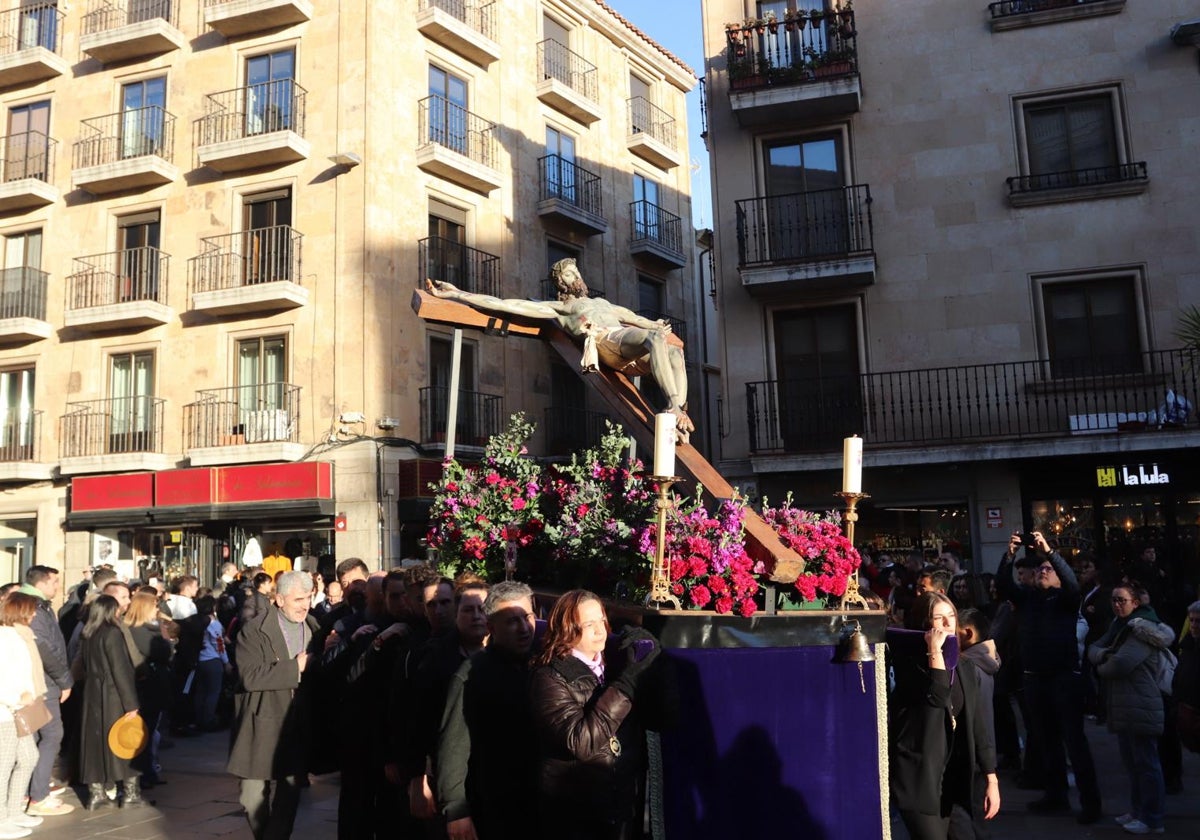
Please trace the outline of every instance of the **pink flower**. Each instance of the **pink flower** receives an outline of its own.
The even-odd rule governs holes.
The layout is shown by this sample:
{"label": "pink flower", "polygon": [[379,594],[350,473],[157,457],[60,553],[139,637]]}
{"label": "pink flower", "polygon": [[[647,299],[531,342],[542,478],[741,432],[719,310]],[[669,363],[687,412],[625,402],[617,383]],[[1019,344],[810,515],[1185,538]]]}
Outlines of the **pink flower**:
{"label": "pink flower", "polygon": [[743,617],[750,617],[756,612],[756,603],[751,599],[747,598],[740,602],[738,606],[738,613]]}
{"label": "pink flower", "polygon": [[711,593],[708,588],[702,585],[693,586],[689,591],[689,598],[694,606],[704,608],[712,599]]}
{"label": "pink flower", "polygon": [[488,474],[485,478],[485,483],[489,485],[493,485],[500,482],[501,478],[499,474],[493,471]]}
{"label": "pink flower", "polygon": [[727,595],[717,598],[715,605],[716,612],[720,614],[727,614],[733,611],[734,602],[732,598]]}
{"label": "pink flower", "polygon": [[519,511],[524,509],[527,504],[524,498],[518,498],[513,500],[512,507],[515,511]]}

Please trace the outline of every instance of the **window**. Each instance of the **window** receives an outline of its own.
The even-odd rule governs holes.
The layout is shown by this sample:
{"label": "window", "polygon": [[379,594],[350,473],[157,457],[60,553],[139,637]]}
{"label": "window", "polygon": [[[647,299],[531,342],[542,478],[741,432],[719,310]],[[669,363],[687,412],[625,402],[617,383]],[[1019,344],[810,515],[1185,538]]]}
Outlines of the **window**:
{"label": "window", "polygon": [[661,241],[661,209],[659,203],[659,184],[639,174],[635,174],[633,188],[634,201],[633,210],[633,240],[648,239]]}
{"label": "window", "polygon": [[857,312],[854,304],[844,304],[835,306],[775,312],[773,320],[775,360],[781,431],[785,449],[812,448],[817,445],[831,444],[848,435],[862,432],[862,404],[859,380]]}
{"label": "window", "polygon": [[430,64],[429,71],[429,132],[428,141],[438,144],[464,155],[469,154],[468,121],[468,85],[467,80]]}
{"label": "window", "polygon": [[465,252],[466,236],[466,213],[438,202],[431,202],[428,218],[428,238],[424,269],[425,278],[449,282],[468,291],[480,291],[469,284],[463,285],[469,279]]}
{"label": "window", "polygon": [[629,83],[630,109],[631,120],[630,131],[634,134],[642,133],[650,129],[651,117],[649,108],[651,104],[649,83],[634,74],[630,74]]}
{"label": "window", "polygon": [[48,134],[49,130],[50,104],[48,100],[9,108],[6,148],[3,177],[6,182],[23,178],[35,178],[44,181],[48,180],[49,148]]}
{"label": "window", "polygon": [[[431,441],[444,441],[448,421],[453,345],[452,341],[442,336],[429,336],[429,385],[427,403],[423,410],[428,423],[427,433]],[[476,344],[464,340],[461,345],[456,431],[456,441],[466,445],[481,445],[480,428],[486,412],[475,391],[476,373]]]}
{"label": "window", "polygon": [[1052,374],[1055,378],[1137,371],[1141,369],[1141,337],[1134,279],[1130,277],[1114,277],[1082,281],[1045,283],[1042,288],[1046,335]]}
{"label": "window", "polygon": [[0,318],[28,317],[45,320],[46,277],[40,270],[42,250],[42,230],[34,230],[4,236],[4,265],[0,287]]}
{"label": "window", "polygon": [[237,359],[236,380],[239,421],[248,442],[284,441],[290,438],[290,406],[287,399],[287,342],[284,336],[265,336],[238,340],[237,345]]}
{"label": "window", "polygon": [[166,77],[156,77],[122,85],[122,101],[119,145],[122,159],[151,155],[164,155],[166,136],[165,121],[166,89]]}
{"label": "window", "polygon": [[172,0],[130,0],[127,12],[127,23],[132,24],[161,18],[171,23],[171,6]]}
{"label": "window", "polygon": [[294,95],[296,56],[294,48],[251,57],[246,60],[245,74],[246,78],[245,129],[247,136],[295,129]]}
{"label": "window", "polygon": [[[664,287],[661,282],[645,276],[638,275],[638,310],[644,317],[659,318],[663,311]],[[657,313],[652,315],[648,313]]]}
{"label": "window", "polygon": [[156,448],[154,414],[154,354],[151,350],[113,355],[110,359],[110,376],[109,391],[111,404],[108,454],[128,452],[152,451]]}
{"label": "window", "polygon": [[844,187],[847,179],[843,168],[842,141],[840,134],[771,143],[765,147],[766,224],[766,252],[773,261],[847,253],[850,249],[849,213]]}
{"label": "window", "polygon": [[575,138],[547,125],[546,134],[546,166],[547,192],[543,198],[559,198],[573,204],[577,204],[577,189],[575,159]]}
{"label": "window", "polygon": [[56,0],[39,0],[35,2],[28,0],[22,0],[19,25],[19,35],[17,49],[21,50],[40,47],[57,53],[58,29],[58,10]]}
{"label": "window", "polygon": [[34,427],[33,402],[34,398],[34,367],[0,370],[0,461],[13,461],[28,460],[32,458]]}
{"label": "window", "polygon": [[293,240],[291,191],[288,187],[247,196],[243,200],[243,249],[242,254],[245,282],[250,284],[285,281],[298,282],[299,274],[297,262],[299,255]]}
{"label": "window", "polygon": [[158,210],[119,217],[117,221],[117,245],[120,274],[118,281],[117,298],[118,302],[145,300],[158,300],[162,256],[160,250],[160,215]]}

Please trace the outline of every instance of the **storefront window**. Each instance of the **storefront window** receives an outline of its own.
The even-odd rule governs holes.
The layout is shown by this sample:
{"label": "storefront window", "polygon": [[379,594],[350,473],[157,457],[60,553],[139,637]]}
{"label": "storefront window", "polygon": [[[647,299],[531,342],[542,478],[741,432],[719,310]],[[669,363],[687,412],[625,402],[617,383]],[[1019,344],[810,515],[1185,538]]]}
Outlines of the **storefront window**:
{"label": "storefront window", "polygon": [[0,520],[0,582],[6,583],[23,581],[24,572],[33,564],[35,555],[34,551],[36,528],[36,519],[10,519]]}
{"label": "storefront window", "polygon": [[965,560],[970,558],[970,527],[966,504],[879,508],[862,510],[856,529],[856,544],[869,544],[874,550],[902,556],[919,551],[932,563],[944,549],[954,551]]}
{"label": "storefront window", "polygon": [[1095,554],[1095,529],[1093,499],[1089,498],[1036,500],[1031,504],[1032,530],[1041,531],[1067,561],[1082,552]]}
{"label": "storefront window", "polygon": [[1137,559],[1145,548],[1153,547],[1161,551],[1164,545],[1166,520],[1164,514],[1162,497],[1156,494],[1125,497],[1109,497],[1102,500],[1102,524],[1108,559],[1120,563],[1131,563]]}

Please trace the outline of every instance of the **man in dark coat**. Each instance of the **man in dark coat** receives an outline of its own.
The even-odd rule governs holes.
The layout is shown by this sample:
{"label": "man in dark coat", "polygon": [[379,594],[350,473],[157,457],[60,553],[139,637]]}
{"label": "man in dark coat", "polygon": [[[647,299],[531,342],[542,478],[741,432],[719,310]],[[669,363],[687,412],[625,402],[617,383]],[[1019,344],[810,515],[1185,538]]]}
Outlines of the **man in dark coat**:
{"label": "man in dark coat", "polygon": [[320,625],[308,615],[312,584],[311,575],[295,571],[282,573],[277,584],[274,605],[241,629],[238,657],[240,683],[235,702],[235,716],[228,772],[241,778],[240,797],[255,840],[286,840],[291,834],[299,802],[300,789],[307,781],[308,746],[311,723],[308,681],[305,677],[310,645]]}

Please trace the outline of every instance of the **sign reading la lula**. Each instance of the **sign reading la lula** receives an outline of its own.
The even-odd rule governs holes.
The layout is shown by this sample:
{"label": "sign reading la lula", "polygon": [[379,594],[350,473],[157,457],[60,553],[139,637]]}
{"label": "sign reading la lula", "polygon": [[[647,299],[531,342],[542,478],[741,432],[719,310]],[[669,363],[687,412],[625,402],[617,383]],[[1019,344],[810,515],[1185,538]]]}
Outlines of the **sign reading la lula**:
{"label": "sign reading la lula", "polygon": [[1159,466],[1155,464],[1145,465],[1140,464],[1136,466],[1104,467],[1097,468],[1097,487],[1103,487],[1157,485],[1168,485],[1170,481],[1169,474],[1165,471],[1160,471]]}

